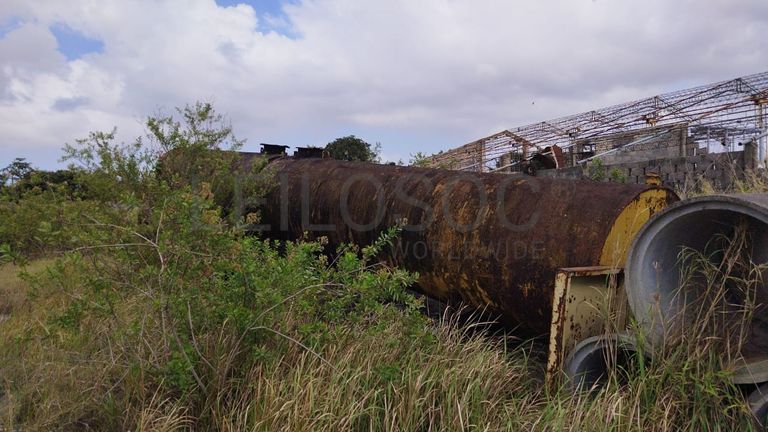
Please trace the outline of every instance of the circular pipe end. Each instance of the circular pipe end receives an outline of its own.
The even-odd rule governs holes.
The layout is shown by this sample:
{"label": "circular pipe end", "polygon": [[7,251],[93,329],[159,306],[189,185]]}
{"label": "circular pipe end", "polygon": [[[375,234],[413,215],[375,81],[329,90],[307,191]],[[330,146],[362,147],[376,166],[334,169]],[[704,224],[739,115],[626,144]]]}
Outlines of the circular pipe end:
{"label": "circular pipe end", "polygon": [[615,371],[617,367],[626,367],[632,357],[637,356],[637,346],[633,338],[626,334],[615,333],[590,337],[578,343],[565,360],[564,372],[567,378],[568,386],[572,391],[594,390],[603,387],[609,378],[611,373]]}
{"label": "circular pipe end", "polygon": [[759,430],[768,430],[768,383],[763,383],[748,396],[747,402],[751,412],[761,429]]}
{"label": "circular pipe end", "polygon": [[[646,332],[650,343],[654,346],[660,345],[668,334],[683,332],[700,323],[701,311],[707,311],[713,304],[724,309],[707,315],[729,317],[737,325],[739,316],[749,316],[743,311],[748,307],[755,308],[745,324],[747,330],[738,342],[741,346],[740,355],[749,363],[768,357],[768,309],[760,305],[768,305],[768,271],[761,270],[759,266],[768,263],[768,194],[738,194],[695,198],[675,204],[654,216],[637,234],[630,248],[625,269],[626,280],[625,287],[632,312]],[[728,265],[733,262],[727,253],[744,255],[752,268],[734,270],[745,274],[728,274],[731,278],[724,282],[716,284],[721,292],[713,292],[712,278],[720,278],[736,267]],[[728,249],[740,235],[743,240],[736,252]],[[738,278],[749,279],[749,285],[739,286]]]}

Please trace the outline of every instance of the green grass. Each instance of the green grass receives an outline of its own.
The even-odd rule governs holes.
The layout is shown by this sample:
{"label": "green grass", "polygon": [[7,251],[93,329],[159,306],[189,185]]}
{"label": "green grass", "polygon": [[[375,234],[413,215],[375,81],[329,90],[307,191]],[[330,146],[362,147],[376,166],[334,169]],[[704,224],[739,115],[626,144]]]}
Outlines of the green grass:
{"label": "green grass", "polygon": [[[211,365],[211,371],[204,373],[206,385],[204,411],[194,402],[150,379],[151,370],[132,370],[129,352],[142,356],[162,355],[163,345],[139,347],[127,344],[136,342],[106,321],[92,318],[81,323],[81,332],[71,333],[51,324],[75,297],[78,287],[64,293],[58,283],[77,285],[81,276],[74,273],[54,280],[45,275],[52,260],[32,262],[27,270],[35,288],[16,276],[19,268],[7,265],[0,269],[0,281],[14,293],[10,319],[0,324],[0,376],[4,390],[0,410],[4,428],[85,430],[185,430],[196,429],[239,431],[436,430],[459,431],[546,430],[598,431],[747,430],[751,423],[738,395],[729,390],[726,377],[711,368],[716,363],[672,355],[641,372],[633,371],[627,384],[612,379],[604,389],[592,394],[573,395],[563,387],[548,392],[543,385],[541,354],[533,344],[504,345],[504,339],[469,331],[447,318],[427,325],[426,332],[415,336],[407,316],[391,306],[369,315],[365,321],[339,325],[330,340],[313,350],[289,341],[277,355],[251,365],[243,374],[232,373],[231,364],[242,348],[226,328],[204,335],[197,341],[203,356]],[[120,307],[121,320],[147,312],[152,306],[134,298]],[[300,339],[302,334],[288,331],[304,319],[288,311],[280,325],[290,337]]]}
{"label": "green grass", "polygon": [[[257,166],[243,177],[243,184],[233,184],[230,159],[209,150],[236,143],[227,124],[206,103],[179,109],[180,116],[148,119],[148,139],[179,156],[206,155],[204,159],[177,160],[180,173],[158,172],[159,162],[143,141],[115,146],[112,134],[95,133],[67,148],[67,156],[86,168],[73,172],[78,187],[66,183],[0,189],[0,260],[48,256],[57,258],[31,261],[26,267],[3,265],[0,272],[0,430],[48,430],[397,431],[657,431],[748,430],[753,427],[742,396],[723,370],[722,345],[706,337],[701,345],[681,336],[648,363],[627,364],[625,375],[611,375],[605,386],[592,392],[573,394],[566,386],[544,387],[542,342],[523,342],[480,331],[447,315],[437,321],[421,315],[419,301],[405,291],[417,276],[382,264],[376,258],[398,235],[395,226],[368,248],[345,245],[332,258],[322,254],[327,240],[276,245],[243,235],[238,223],[258,221],[258,209],[229,214],[220,207],[244,187],[248,197],[256,197],[272,186]],[[768,191],[762,178],[754,175],[737,186],[740,191]],[[711,185],[701,181],[689,193],[712,193]],[[713,282],[735,279],[714,271]],[[213,183],[189,182],[184,179],[210,179]]]}

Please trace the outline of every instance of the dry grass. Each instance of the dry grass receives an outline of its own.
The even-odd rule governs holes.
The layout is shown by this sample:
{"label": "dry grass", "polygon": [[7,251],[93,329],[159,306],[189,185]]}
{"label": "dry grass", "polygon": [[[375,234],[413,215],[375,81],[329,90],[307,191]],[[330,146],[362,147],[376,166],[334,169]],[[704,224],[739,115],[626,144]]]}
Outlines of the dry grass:
{"label": "dry grass", "polygon": [[49,260],[39,260],[31,263],[24,268],[11,263],[0,265],[0,316],[8,316],[16,309],[24,305],[27,300],[28,294],[28,288],[26,283],[20,275],[23,269],[28,273],[35,274],[45,269],[47,265],[52,262]]}
{"label": "dry grass", "polygon": [[239,390],[236,402],[224,416],[223,429],[236,430],[479,430],[490,427],[494,429],[516,421],[512,411],[522,412],[535,403],[535,392],[531,392],[530,379],[524,359],[508,359],[502,350],[479,338],[471,338],[463,341],[460,332],[445,329],[430,353],[405,343],[393,346],[391,342],[400,339],[397,326],[390,326],[383,334],[367,336],[351,331],[342,335],[335,347],[323,354],[332,368],[306,352],[295,350],[274,369],[253,369],[248,383]]}
{"label": "dry grass", "polygon": [[734,180],[732,184],[726,188],[718,187],[709,180],[702,176],[691,179],[687,178],[684,184],[675,191],[681,199],[717,194],[738,193],[764,193],[768,192],[768,174],[762,170],[757,172],[749,170],[742,173],[731,172],[731,176]]}
{"label": "dry grass", "polygon": [[[15,306],[12,318],[0,325],[0,374],[4,396],[0,405],[0,423],[8,430],[21,426],[28,430],[113,430],[336,431],[340,430],[425,431],[591,430],[604,431],[741,430],[749,427],[749,418],[736,397],[728,397],[724,383],[728,380],[701,358],[682,358],[682,351],[672,352],[649,368],[631,373],[628,383],[614,378],[599,392],[573,395],[563,387],[548,392],[543,386],[539,353],[529,344],[506,346],[503,338],[489,337],[446,319],[436,324],[428,340],[407,335],[407,327],[396,321],[380,322],[382,317],[370,316],[370,322],[339,329],[334,340],[316,354],[292,343],[278,358],[254,366],[243,378],[231,374],[231,359],[244,349],[226,330],[200,338],[199,345],[212,368],[202,375],[207,386],[207,401],[201,406],[167,393],[147,376],[148,371],[132,370],[132,359],[163,355],[161,345],[135,346],[117,330],[95,320],[82,323],[84,331],[77,337],[52,330],[45,323],[67,301],[50,292],[35,292],[24,307]],[[140,314],[142,305],[127,301],[120,314]],[[31,293],[22,281],[19,299]],[[38,273],[47,263],[34,263]]]}
{"label": "dry grass", "polygon": [[[542,395],[539,378],[531,372],[524,348],[508,353],[501,341],[460,329],[454,321],[437,325],[428,340],[410,336],[406,325],[397,321],[371,326],[378,318],[372,315],[369,322],[343,328],[334,333],[337,338],[317,355],[293,343],[279,358],[254,366],[244,379],[235,379],[229,367],[243,347],[225,331],[198,340],[204,356],[210,361],[211,369],[203,374],[208,393],[205,412],[194,412],[186,400],[167,395],[141,371],[131,371],[132,358],[162,355],[162,346],[129,346],[119,331],[93,319],[83,323],[79,335],[58,331],[48,324],[71,299],[59,296],[54,285],[47,291],[32,292],[24,282],[17,282],[17,293],[25,307],[15,305],[10,319],[0,325],[0,376],[3,385],[0,424],[8,430],[22,426],[27,430],[74,429],[186,430],[198,428],[228,430],[505,430],[528,423]],[[136,305],[126,304],[122,314],[141,313]],[[47,262],[33,264],[39,275]]]}
{"label": "dry grass", "polygon": [[[605,431],[749,430],[752,426],[741,395],[730,385],[718,344],[711,339],[679,337],[649,364],[631,364],[624,375],[612,375],[606,386],[592,393],[573,394],[565,387],[546,390],[543,385],[541,354],[534,344],[507,345],[505,339],[474,332],[446,317],[414,337],[412,328],[391,313],[370,316],[363,322],[343,324],[331,330],[334,338],[313,351],[286,339],[275,357],[266,357],[244,371],[234,371],[236,360],[255,353],[226,328],[200,335],[195,344],[207,366],[198,371],[205,386],[196,401],[167,389],[164,382],[157,382],[157,365],[168,364],[171,343],[152,310],[151,298],[134,293],[119,299],[108,320],[91,315],[78,324],[78,332],[65,331],[53,324],[74,301],[88,301],[86,290],[80,288],[82,276],[70,267],[45,260],[30,263],[23,278],[18,277],[20,268],[12,265],[0,266],[0,313],[10,316],[0,323],[0,430],[116,430],[333,431],[344,430],[409,431],[492,431],[537,430]],[[734,282],[728,271],[709,264],[694,270],[707,273],[712,284],[721,286],[714,297],[722,299],[722,281]],[[767,191],[763,178],[755,175],[738,188],[743,191]],[[299,328],[303,317],[288,312],[277,330]],[[689,259],[710,263],[710,257],[689,255]],[[711,343],[693,346],[680,342],[703,340]],[[121,324],[141,322],[138,330]],[[704,316],[718,316],[716,311],[702,310]],[[289,333],[285,336],[301,341],[301,334]],[[707,192],[708,185],[701,183],[697,193]],[[46,277],[49,266],[57,277]],[[694,327],[700,333],[708,329]]]}

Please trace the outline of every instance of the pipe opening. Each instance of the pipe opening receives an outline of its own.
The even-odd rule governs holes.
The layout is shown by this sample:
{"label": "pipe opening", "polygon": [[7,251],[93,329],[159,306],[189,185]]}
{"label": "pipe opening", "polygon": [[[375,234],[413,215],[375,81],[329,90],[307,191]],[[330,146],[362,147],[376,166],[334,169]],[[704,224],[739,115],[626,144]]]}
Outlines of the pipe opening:
{"label": "pipe opening", "polygon": [[768,357],[768,258],[768,210],[742,197],[709,197],[687,202],[669,209],[647,224],[639,234],[631,248],[627,263],[627,292],[632,310],[654,344],[665,340],[685,338],[717,343],[725,350],[724,354],[748,363]]}
{"label": "pipe opening", "polygon": [[764,383],[757,387],[748,397],[747,402],[751,412],[761,429],[759,430],[768,430],[768,383]]}
{"label": "pipe opening", "polygon": [[580,342],[571,352],[565,362],[564,369],[569,388],[573,391],[583,391],[594,390],[604,387],[613,377],[622,385],[628,383],[628,372],[635,369],[638,354],[634,343],[629,336],[622,334],[608,334],[588,338]]}

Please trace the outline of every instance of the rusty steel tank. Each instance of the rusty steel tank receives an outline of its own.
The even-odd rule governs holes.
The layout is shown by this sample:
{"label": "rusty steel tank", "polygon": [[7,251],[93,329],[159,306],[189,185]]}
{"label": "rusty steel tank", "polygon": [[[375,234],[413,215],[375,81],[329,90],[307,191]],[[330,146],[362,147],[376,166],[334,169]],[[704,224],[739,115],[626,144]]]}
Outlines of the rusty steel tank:
{"label": "rusty steel tank", "polygon": [[300,159],[281,157],[271,159],[268,169],[273,171],[278,184],[268,195],[262,209],[262,229],[269,237],[290,240],[308,235],[312,238],[327,237],[331,246],[350,241],[364,246],[375,241],[384,229],[402,223],[403,230],[389,258],[394,264],[419,274],[417,289],[429,296],[448,301],[460,301],[491,313],[507,326],[516,327],[521,334],[540,335],[549,333],[555,276],[558,268],[584,266],[623,266],[627,250],[636,233],[652,215],[679,199],[672,191],[663,187],[546,178],[517,175],[460,172],[447,170],[340,161],[316,158]]}

